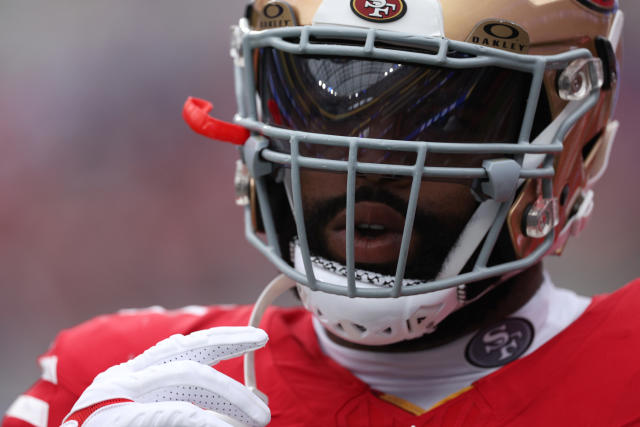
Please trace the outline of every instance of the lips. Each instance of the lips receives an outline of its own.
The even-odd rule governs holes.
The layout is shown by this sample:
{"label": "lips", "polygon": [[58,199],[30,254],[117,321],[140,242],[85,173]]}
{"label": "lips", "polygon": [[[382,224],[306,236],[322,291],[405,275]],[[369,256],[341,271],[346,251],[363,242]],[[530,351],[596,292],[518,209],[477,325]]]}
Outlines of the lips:
{"label": "lips", "polygon": [[[366,201],[355,203],[355,221],[354,248],[355,262],[361,264],[387,264],[396,262],[399,254],[404,226],[405,216],[384,203]],[[334,258],[342,261],[346,260],[346,210],[341,210],[328,224],[326,228],[328,250]],[[412,237],[412,247],[414,244]]]}

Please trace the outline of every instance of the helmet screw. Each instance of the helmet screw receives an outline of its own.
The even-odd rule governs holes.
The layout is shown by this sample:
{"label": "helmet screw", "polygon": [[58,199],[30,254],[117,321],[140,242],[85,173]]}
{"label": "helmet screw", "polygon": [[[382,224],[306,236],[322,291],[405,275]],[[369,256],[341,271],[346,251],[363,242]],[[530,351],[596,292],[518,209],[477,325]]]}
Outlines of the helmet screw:
{"label": "helmet screw", "polygon": [[523,222],[524,234],[529,237],[536,238],[541,238],[547,236],[558,223],[558,203],[556,198],[547,199],[540,197],[533,203],[527,206],[523,215]]}
{"label": "helmet screw", "polygon": [[583,75],[584,74],[580,73],[576,75],[572,83],[572,87],[574,92],[579,92],[582,87],[583,83]]}

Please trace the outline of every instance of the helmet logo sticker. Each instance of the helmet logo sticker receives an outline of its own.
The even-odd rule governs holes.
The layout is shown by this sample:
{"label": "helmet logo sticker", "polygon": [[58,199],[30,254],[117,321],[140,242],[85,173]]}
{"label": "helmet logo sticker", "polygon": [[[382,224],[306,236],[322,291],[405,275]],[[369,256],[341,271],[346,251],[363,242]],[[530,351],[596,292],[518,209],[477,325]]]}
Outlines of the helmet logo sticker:
{"label": "helmet logo sticker", "polygon": [[576,0],[581,4],[593,10],[603,13],[611,13],[617,10],[618,6],[618,0]]}
{"label": "helmet logo sticker", "polygon": [[478,23],[465,41],[473,43],[518,53],[527,53],[530,45],[529,35],[522,27],[512,22],[502,20],[490,19]]}
{"label": "helmet logo sticker", "polygon": [[523,354],[531,344],[534,334],[534,330],[532,325],[528,320],[521,318],[507,318],[494,325],[479,331],[469,342],[466,348],[465,355],[466,359],[473,365],[484,368],[492,368],[502,366],[515,360]]}
{"label": "helmet logo sticker", "polygon": [[272,1],[267,3],[261,11],[252,10],[250,20],[252,29],[259,30],[291,26],[296,26],[297,22],[293,10],[286,2],[280,1]]}
{"label": "helmet logo sticker", "polygon": [[373,22],[383,23],[395,21],[401,18],[406,12],[407,6],[404,0],[350,0],[351,8],[354,13],[361,18],[368,21]]}

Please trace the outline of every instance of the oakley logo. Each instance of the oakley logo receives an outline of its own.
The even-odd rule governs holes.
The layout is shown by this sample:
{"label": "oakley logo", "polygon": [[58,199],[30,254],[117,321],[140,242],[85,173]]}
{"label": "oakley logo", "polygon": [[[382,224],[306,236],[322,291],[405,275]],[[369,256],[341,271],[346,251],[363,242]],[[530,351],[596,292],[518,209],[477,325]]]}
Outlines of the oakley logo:
{"label": "oakley logo", "polygon": [[529,48],[530,43],[528,33],[521,27],[514,23],[502,20],[486,20],[477,24],[466,40],[468,42],[508,51],[519,53],[527,53]]}
{"label": "oakley logo", "polygon": [[252,29],[263,30],[282,27],[292,26],[296,26],[295,16],[291,8],[286,3],[278,1],[272,1],[265,5],[261,12],[253,11],[250,19],[251,27]]}
{"label": "oakley logo", "polygon": [[354,13],[361,18],[373,22],[391,22],[401,18],[406,12],[406,3],[402,0],[351,0],[351,8]]}
{"label": "oakley logo", "polygon": [[263,13],[267,18],[274,19],[280,16],[284,11],[283,7],[276,3],[269,3],[264,7],[263,12]]}
{"label": "oakley logo", "polygon": [[466,350],[466,356],[469,362],[480,367],[497,367],[508,363],[516,359],[524,353],[531,343],[533,336],[533,328],[527,320],[518,318],[509,318],[497,325],[484,330],[475,335],[469,343]]}
{"label": "oakley logo", "polygon": [[519,36],[519,31],[513,27],[505,24],[499,23],[491,23],[493,24],[488,24],[483,27],[484,31],[488,34],[494,37],[501,39],[513,39]]}

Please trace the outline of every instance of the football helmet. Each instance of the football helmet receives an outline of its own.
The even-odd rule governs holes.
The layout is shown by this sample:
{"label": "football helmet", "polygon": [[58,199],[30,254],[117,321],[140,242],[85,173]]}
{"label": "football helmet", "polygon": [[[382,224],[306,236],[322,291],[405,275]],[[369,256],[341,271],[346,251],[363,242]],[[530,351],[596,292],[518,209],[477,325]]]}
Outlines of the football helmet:
{"label": "football helmet", "polygon": [[[611,119],[616,97],[623,16],[615,0],[312,0],[254,1],[232,32],[231,54],[234,64],[238,112],[232,125],[208,116],[212,105],[191,97],[185,105],[184,117],[196,132],[241,145],[236,178],[237,202],[245,207],[246,238],[282,272],[296,282],[303,303],[328,330],[347,341],[368,345],[383,345],[417,337],[434,330],[439,322],[510,276],[537,263],[544,255],[561,253],[568,238],[580,232],[593,209],[593,185],[605,170],[618,123]],[[327,209],[314,203],[327,189],[335,196]],[[435,214],[425,216],[422,206],[431,204]],[[379,188],[396,185],[403,190],[379,192]],[[437,226],[418,229],[431,218]],[[386,262],[393,251],[393,266]]]}

